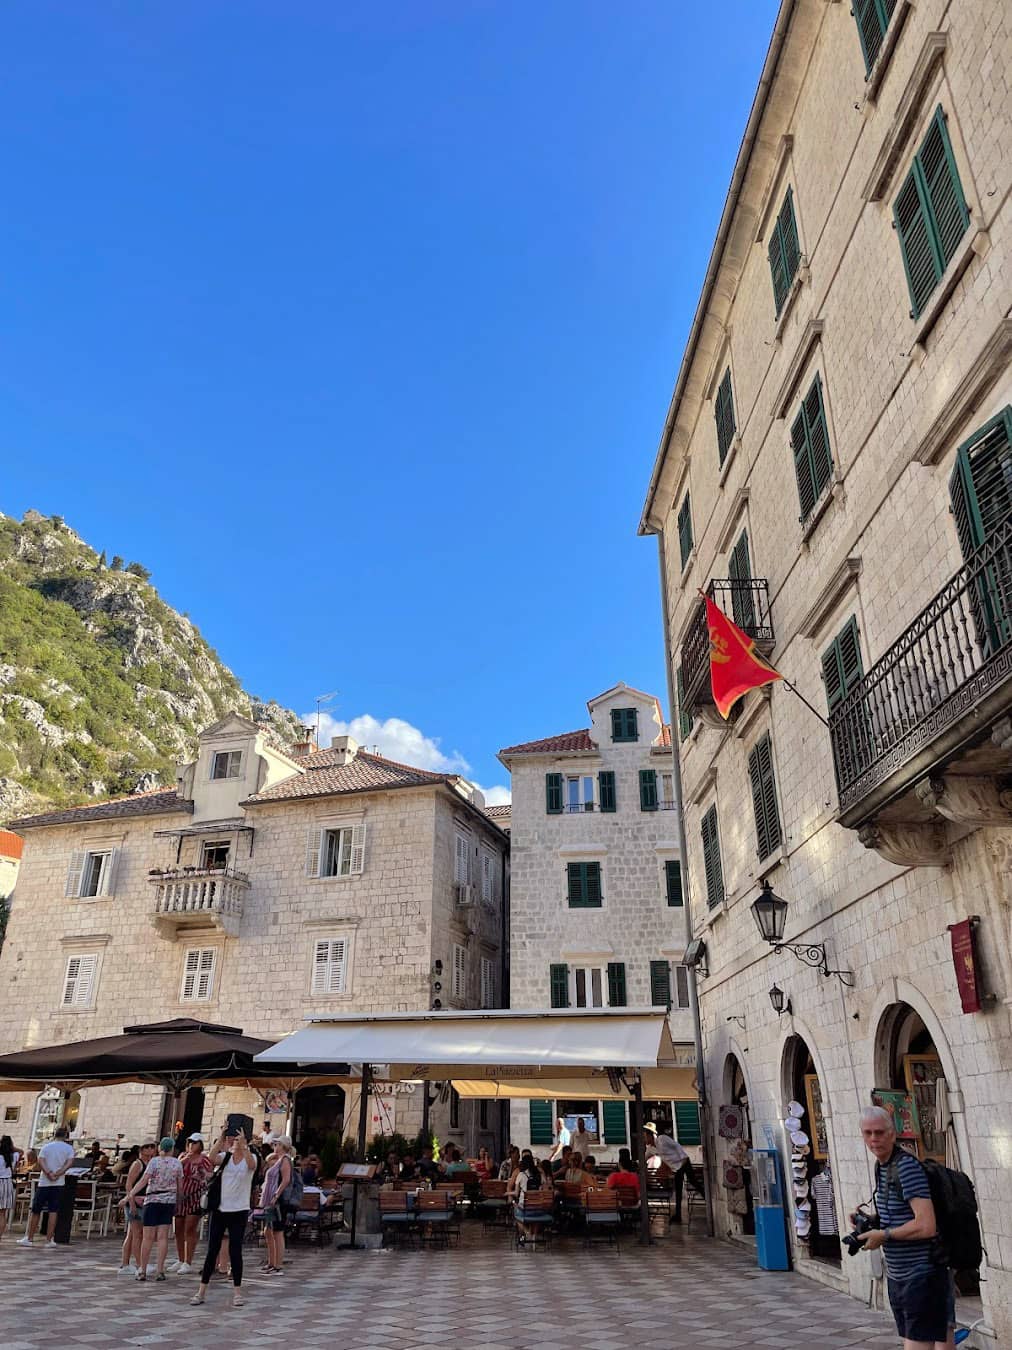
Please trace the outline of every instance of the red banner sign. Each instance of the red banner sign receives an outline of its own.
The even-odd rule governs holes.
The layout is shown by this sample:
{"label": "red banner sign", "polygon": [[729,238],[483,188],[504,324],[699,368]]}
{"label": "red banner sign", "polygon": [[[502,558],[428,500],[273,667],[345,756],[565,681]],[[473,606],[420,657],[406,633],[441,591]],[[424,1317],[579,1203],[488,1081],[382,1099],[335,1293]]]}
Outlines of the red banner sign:
{"label": "red banner sign", "polygon": [[975,942],[976,919],[966,919],[949,927],[953,961],[963,1013],[973,1013],[981,1011],[982,1000]]}

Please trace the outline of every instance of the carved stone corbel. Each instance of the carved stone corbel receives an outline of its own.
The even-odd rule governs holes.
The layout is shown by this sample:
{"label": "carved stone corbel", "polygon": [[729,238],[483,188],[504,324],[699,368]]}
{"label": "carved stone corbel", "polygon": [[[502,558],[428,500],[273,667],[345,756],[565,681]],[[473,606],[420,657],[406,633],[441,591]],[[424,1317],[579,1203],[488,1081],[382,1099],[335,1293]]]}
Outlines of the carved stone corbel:
{"label": "carved stone corbel", "polygon": [[929,777],[916,784],[915,794],[920,802],[943,817],[958,824],[966,824],[978,826],[1012,824],[1012,794],[1000,791],[994,777],[946,775],[938,777]]}
{"label": "carved stone corbel", "polygon": [[899,866],[921,866],[944,867],[951,861],[951,853],[940,826],[932,824],[892,823],[870,823],[861,827],[858,833],[859,840],[866,847],[874,850],[887,861]]}
{"label": "carved stone corbel", "polygon": [[991,734],[992,743],[1001,749],[1006,750],[1012,749],[1012,717],[1006,716],[994,723]]}

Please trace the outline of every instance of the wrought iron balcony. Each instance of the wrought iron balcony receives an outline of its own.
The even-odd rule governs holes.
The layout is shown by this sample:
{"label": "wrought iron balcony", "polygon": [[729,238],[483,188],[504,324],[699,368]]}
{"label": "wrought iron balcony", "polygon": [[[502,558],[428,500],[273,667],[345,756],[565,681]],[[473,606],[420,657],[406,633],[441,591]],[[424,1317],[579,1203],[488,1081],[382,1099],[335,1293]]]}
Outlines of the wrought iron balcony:
{"label": "wrought iron balcony", "polygon": [[[759,651],[765,655],[772,649],[775,637],[769,605],[768,584],[766,578],[712,579],[706,593],[748,636],[755,640]],[[700,601],[682,644],[680,671],[686,710],[696,711],[713,703],[709,673],[709,655],[710,647],[705,606]]]}
{"label": "wrought iron balcony", "polygon": [[578,813],[592,812],[595,808],[594,802],[588,802],[577,803],[569,802],[565,803],[563,809],[565,813],[580,814]]}
{"label": "wrought iron balcony", "polygon": [[[856,829],[904,794],[935,767],[949,763],[988,738],[994,722],[1012,709],[1012,521],[1008,521],[970,558],[832,712],[830,728],[842,824]],[[1008,770],[993,747],[976,755],[976,771]]]}
{"label": "wrought iron balcony", "polygon": [[149,881],[155,888],[155,906],[152,918],[157,928],[170,936],[182,926],[207,926],[221,929],[232,935],[237,935],[243,912],[244,897],[250,886],[248,876],[230,867],[220,868],[179,867],[149,872]]}

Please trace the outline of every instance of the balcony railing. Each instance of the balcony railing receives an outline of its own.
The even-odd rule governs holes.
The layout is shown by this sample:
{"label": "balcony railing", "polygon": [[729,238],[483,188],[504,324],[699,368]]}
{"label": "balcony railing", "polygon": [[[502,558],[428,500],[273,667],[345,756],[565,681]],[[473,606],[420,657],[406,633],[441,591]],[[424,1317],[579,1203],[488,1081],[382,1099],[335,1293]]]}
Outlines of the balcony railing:
{"label": "balcony railing", "polygon": [[[775,637],[769,605],[768,584],[766,578],[744,578],[740,579],[713,579],[707,589],[708,595],[765,653],[772,649]],[[709,657],[710,645],[705,606],[700,601],[682,645],[681,666],[682,686],[686,705],[693,707],[712,702],[709,674]]]}
{"label": "balcony railing", "polygon": [[565,813],[570,813],[575,814],[588,812],[592,812],[595,808],[593,802],[586,802],[582,803],[565,803],[563,809]]}
{"label": "balcony railing", "polygon": [[169,921],[200,917],[238,921],[242,917],[244,897],[250,885],[248,876],[232,868],[178,868],[162,871],[154,871],[149,874],[149,880],[155,887],[155,919]]}
{"label": "balcony railing", "polygon": [[829,716],[842,823],[856,825],[907,788],[944,757],[949,757],[988,728],[988,724],[1012,699],[1006,687],[1012,679],[1012,521],[1008,521],[973,555]]}

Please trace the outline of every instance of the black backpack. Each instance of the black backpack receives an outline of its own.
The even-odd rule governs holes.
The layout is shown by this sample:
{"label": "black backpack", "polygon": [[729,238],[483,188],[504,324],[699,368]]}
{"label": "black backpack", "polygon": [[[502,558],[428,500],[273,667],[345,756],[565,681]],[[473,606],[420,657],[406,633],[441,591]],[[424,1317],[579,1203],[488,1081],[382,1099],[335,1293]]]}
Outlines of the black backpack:
{"label": "black backpack", "polygon": [[[974,1185],[964,1173],[927,1159],[921,1162],[928,1180],[938,1233],[932,1244],[934,1261],[955,1271],[978,1271],[984,1256]],[[894,1161],[887,1170],[887,1187],[900,1190],[897,1165]],[[876,1184],[880,1169],[876,1163]]]}

